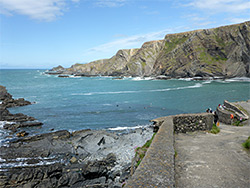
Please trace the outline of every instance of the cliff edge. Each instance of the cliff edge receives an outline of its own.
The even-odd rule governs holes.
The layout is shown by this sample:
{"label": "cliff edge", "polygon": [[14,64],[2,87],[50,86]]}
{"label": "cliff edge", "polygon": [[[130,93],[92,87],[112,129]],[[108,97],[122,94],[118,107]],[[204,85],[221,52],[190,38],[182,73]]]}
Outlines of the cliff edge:
{"label": "cliff edge", "polygon": [[57,67],[50,70],[54,73],[63,74],[72,74],[80,76],[145,76],[155,76],[164,75],[172,78],[185,77],[221,77],[225,78],[232,77],[250,77],[250,21],[242,23],[215,28],[199,30],[175,34],[167,34],[163,40],[152,41],[144,43],[140,49],[129,49],[119,50],[114,56],[109,59],[104,59],[95,61],[85,64],[77,64],[73,65],[69,68]]}

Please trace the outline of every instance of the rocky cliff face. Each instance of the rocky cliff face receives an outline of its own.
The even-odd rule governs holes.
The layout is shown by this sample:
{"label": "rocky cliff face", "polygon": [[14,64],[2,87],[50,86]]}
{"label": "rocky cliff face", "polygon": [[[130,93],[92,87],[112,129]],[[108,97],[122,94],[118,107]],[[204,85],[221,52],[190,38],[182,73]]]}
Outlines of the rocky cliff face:
{"label": "rocky cliff face", "polygon": [[55,71],[58,69],[65,74],[73,74],[85,76],[95,75],[112,76],[154,76],[163,75],[173,77],[192,77],[196,76],[207,77],[213,77],[217,76],[224,77],[240,77],[245,76],[250,77],[250,21],[239,24],[226,26],[210,29],[198,30],[189,32],[174,34],[169,34],[162,40],[148,42],[144,43],[140,49],[135,49],[119,50],[112,58],[94,61],[87,64],[76,64],[69,68],[62,71],[62,67],[51,69]]}

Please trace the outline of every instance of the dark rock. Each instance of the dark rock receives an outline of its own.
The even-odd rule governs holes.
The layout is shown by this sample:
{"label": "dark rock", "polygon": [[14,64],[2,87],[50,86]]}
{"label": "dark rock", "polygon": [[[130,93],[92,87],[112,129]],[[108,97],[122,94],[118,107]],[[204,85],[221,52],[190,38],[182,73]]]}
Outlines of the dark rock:
{"label": "dark rock", "polygon": [[102,138],[98,143],[97,145],[101,146],[99,145],[103,144],[104,146],[105,142],[105,138],[103,136]]}
{"label": "dark rock", "polygon": [[[130,153],[133,153],[133,146],[127,142],[132,140],[134,144],[141,144],[145,143],[146,138],[141,141],[141,137],[144,130],[131,132],[132,136],[128,133],[119,136],[115,133],[111,133],[106,131],[99,131],[87,130],[77,131],[71,134],[65,130],[61,131],[51,132],[33,136],[15,139],[15,140],[10,141],[8,148],[4,146],[0,147],[0,157],[3,161],[3,164],[8,163],[12,164],[16,163],[20,166],[12,168],[6,167],[3,172],[0,173],[0,182],[11,187],[82,187],[86,186],[97,187],[108,187],[121,186],[118,179],[120,175],[125,179],[127,178],[126,174],[128,171],[129,164],[125,163],[129,160]],[[76,163],[70,163],[70,161],[74,156],[77,161]],[[153,133],[145,132],[147,138],[152,136]],[[121,144],[123,146],[127,144],[128,147],[122,147],[123,151],[119,150]],[[1,179],[1,173],[5,178]],[[125,149],[131,147],[128,151]],[[120,160],[123,163],[119,164]],[[123,158],[124,154],[127,155]],[[117,178],[118,181],[114,182]],[[100,142],[100,146],[97,144]]]}
{"label": "dark rock", "polygon": [[105,187],[106,177],[98,177],[100,178],[90,179],[89,179],[85,181],[84,182],[82,185],[82,186],[86,186],[87,188],[87,186],[96,187],[101,187],[99,188]]}
{"label": "dark rock", "polygon": [[70,179],[69,174],[65,173],[60,177],[60,179],[58,181],[58,185],[60,186],[64,186],[68,185]]}
{"label": "dark rock", "polygon": [[67,78],[70,76],[68,75],[60,75],[57,77]]}
{"label": "dark rock", "polygon": [[124,182],[130,177],[131,163],[129,163],[125,166],[124,167],[121,174],[119,182],[122,183]]}
{"label": "dark rock", "polygon": [[[39,122],[22,122],[20,123],[7,123],[2,127],[5,129],[12,130],[10,131],[16,132],[18,128],[28,127],[39,126],[43,125],[43,123]],[[26,116],[22,116],[25,117],[26,119]],[[28,119],[30,119],[29,117]]]}
{"label": "dark rock", "polygon": [[106,167],[104,162],[102,161],[97,161],[93,162],[89,162],[91,163],[87,164],[87,167],[85,168],[83,173],[85,178],[88,179],[96,178],[101,176],[107,173],[107,167]]}
{"label": "dark rock", "polygon": [[49,139],[61,139],[68,138],[70,137],[70,133],[66,130],[60,130],[62,131],[58,131],[50,133],[46,133],[42,134],[29,137],[17,140],[12,142],[12,143],[19,142],[32,142],[40,140]]}
{"label": "dark rock", "polygon": [[110,166],[113,166],[116,161],[116,157],[115,154],[111,153],[107,155],[106,159],[104,159],[105,163]]}
{"label": "dark rock", "polygon": [[82,175],[81,173],[77,172],[70,172],[69,175],[69,181],[68,185],[71,185],[69,186],[76,184],[76,183],[81,181],[81,182],[85,180],[85,179]]}
{"label": "dark rock", "polygon": [[111,153],[107,157],[102,160],[98,161],[89,162],[83,172],[85,178],[88,179],[99,177],[103,175],[107,174],[109,165],[110,167],[114,166],[115,160],[116,162],[116,157],[115,155]]}
{"label": "dark rock", "polygon": [[40,122],[23,122],[17,126],[19,127],[18,128],[23,127],[27,127],[40,126],[44,124]]}
{"label": "dark rock", "polygon": [[12,95],[7,92],[6,87],[0,85],[0,100],[2,101],[6,99],[12,99]]}

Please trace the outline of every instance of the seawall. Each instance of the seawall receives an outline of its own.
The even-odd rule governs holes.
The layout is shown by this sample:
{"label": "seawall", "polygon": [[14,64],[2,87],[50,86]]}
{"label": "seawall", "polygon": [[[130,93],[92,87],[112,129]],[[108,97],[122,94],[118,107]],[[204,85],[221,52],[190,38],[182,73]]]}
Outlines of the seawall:
{"label": "seawall", "polygon": [[[239,120],[242,118],[242,120],[246,120],[249,119],[247,112],[245,112],[239,108],[240,107],[236,105],[238,104],[228,102],[226,99],[224,102],[224,108],[217,108],[216,111],[219,117],[219,121],[229,125],[235,120]],[[234,119],[234,120],[231,120],[231,114],[233,115]]]}
{"label": "seawall", "polygon": [[180,115],[163,117],[152,120],[155,124],[155,127],[158,127],[159,129],[151,145],[141,163],[131,178],[126,183],[125,187],[129,188],[140,187],[156,187],[158,188],[175,187],[175,151],[174,144],[175,140],[174,137],[175,133],[181,133],[200,130],[211,130],[213,123],[213,114],[207,113],[203,113],[199,114],[182,114]]}

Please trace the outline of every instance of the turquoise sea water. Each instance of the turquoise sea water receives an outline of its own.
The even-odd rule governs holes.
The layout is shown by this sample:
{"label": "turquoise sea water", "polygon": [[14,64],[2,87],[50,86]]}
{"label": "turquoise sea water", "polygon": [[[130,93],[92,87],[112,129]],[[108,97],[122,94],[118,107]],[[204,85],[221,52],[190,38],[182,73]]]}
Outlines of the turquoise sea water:
{"label": "turquoise sea water", "polygon": [[14,98],[18,98],[22,97],[37,104],[9,109],[12,113],[23,113],[34,117],[45,124],[39,129],[31,128],[30,131],[39,132],[47,132],[53,127],[55,130],[66,129],[70,131],[89,128],[94,129],[125,127],[132,127],[142,125],[148,125],[150,120],[158,117],[182,113],[191,113],[204,112],[208,107],[215,109],[217,105],[223,103],[224,99],[231,101],[238,101],[250,99],[250,84],[249,79],[244,81],[227,80],[209,81],[167,80],[144,80],[136,78],[129,78],[121,80],[115,80],[110,77],[97,77],[87,78],[83,77],[61,78],[56,76],[43,74],[44,70],[0,70],[0,85],[4,85]]}

